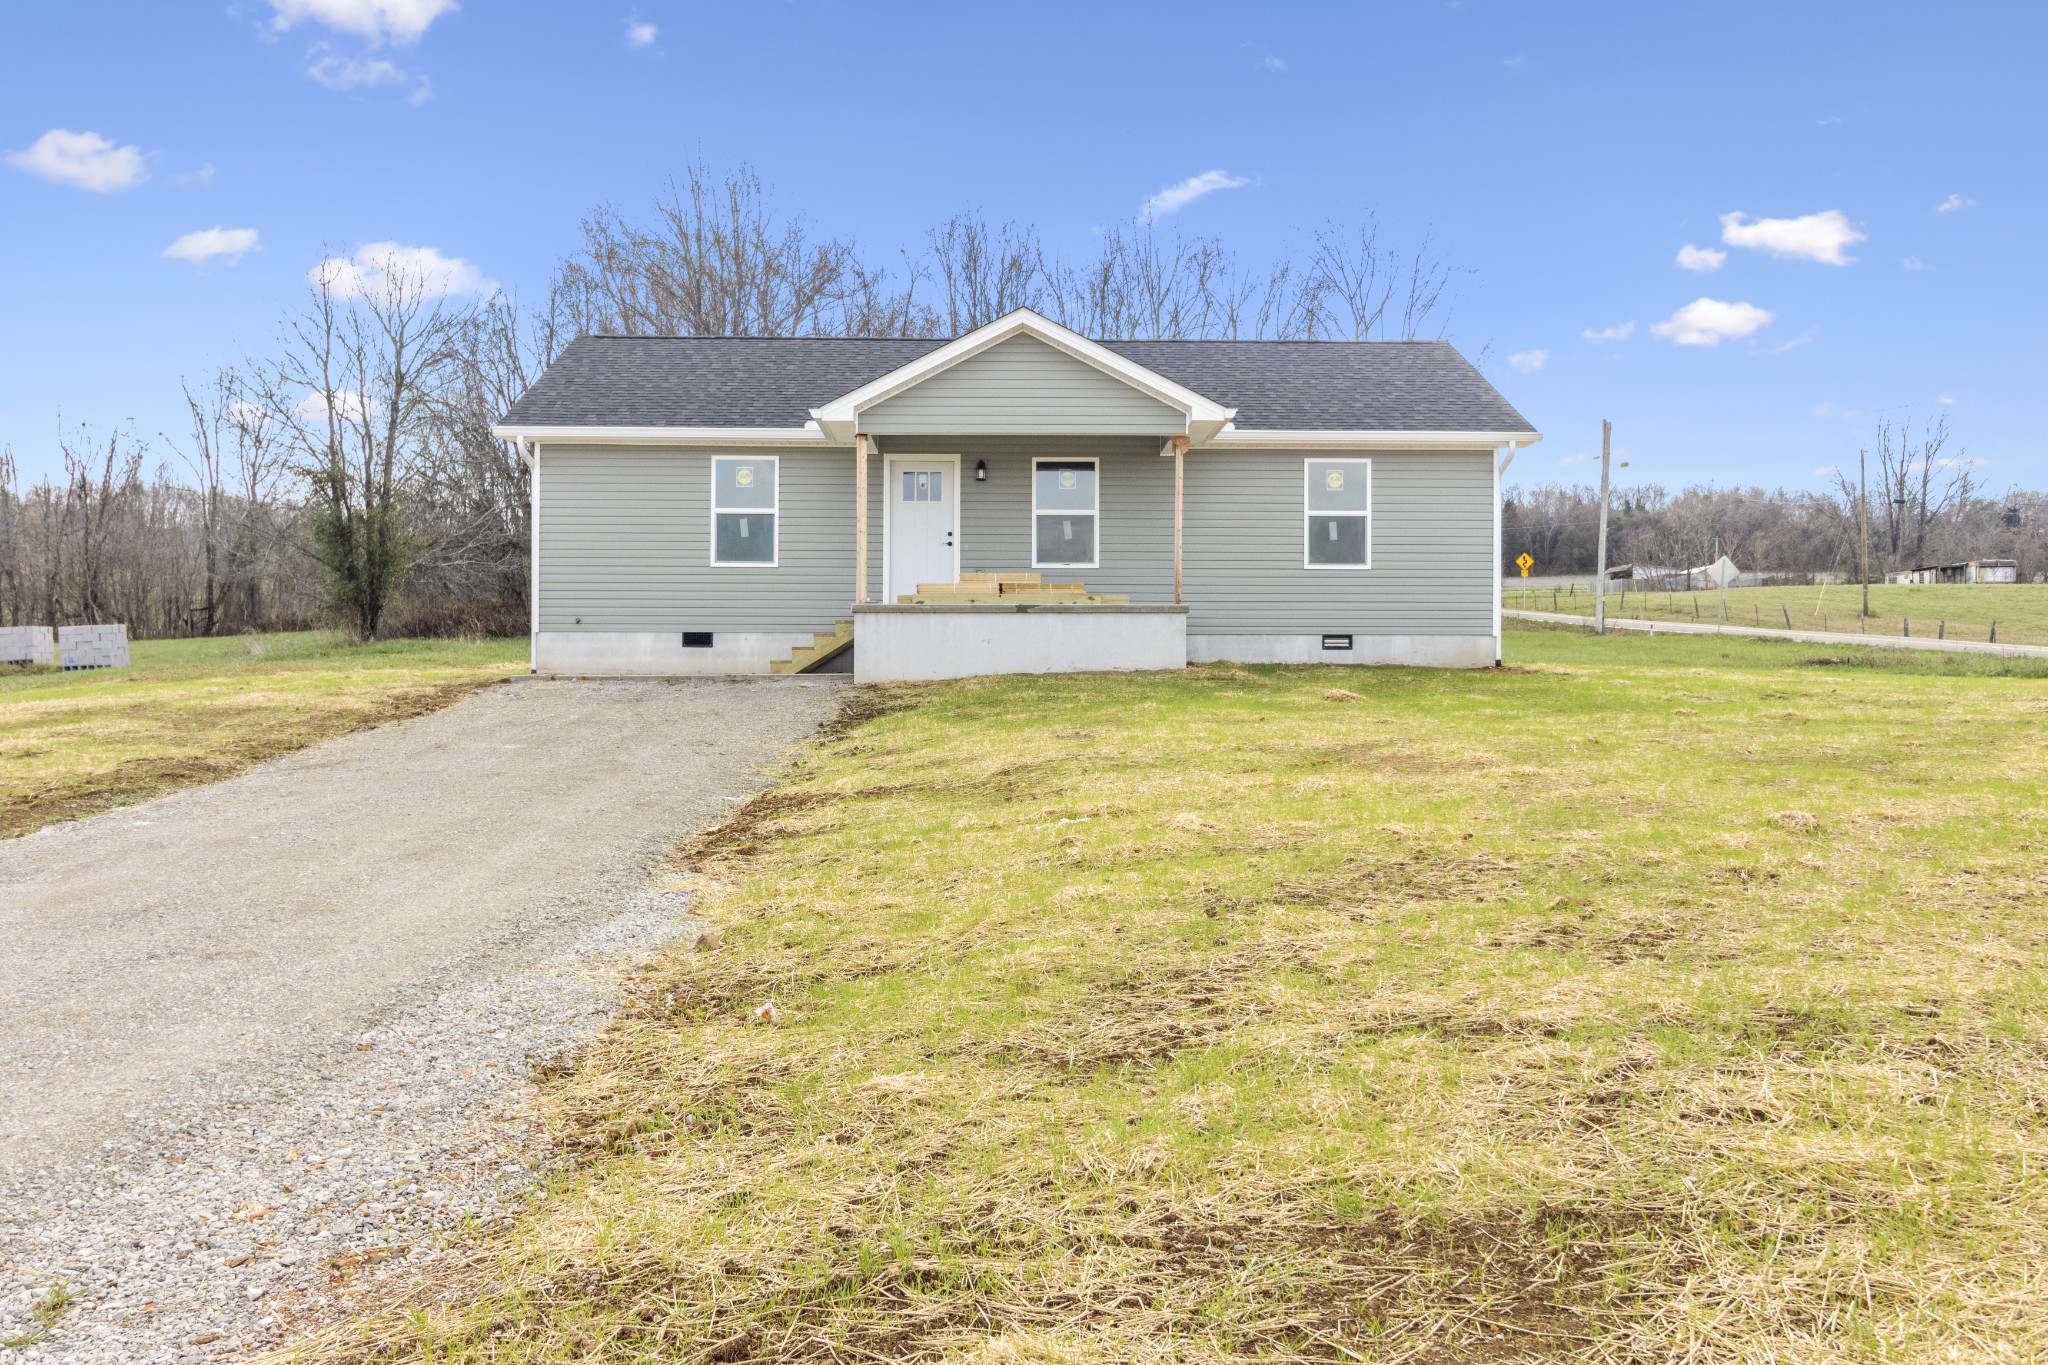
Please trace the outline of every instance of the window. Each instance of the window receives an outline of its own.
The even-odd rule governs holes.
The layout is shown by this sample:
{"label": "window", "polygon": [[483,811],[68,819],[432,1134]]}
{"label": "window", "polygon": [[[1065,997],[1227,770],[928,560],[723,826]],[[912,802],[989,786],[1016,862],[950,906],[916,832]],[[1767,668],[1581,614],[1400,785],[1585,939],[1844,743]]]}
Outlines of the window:
{"label": "window", "polygon": [[1305,566],[1309,568],[1369,568],[1371,539],[1370,461],[1365,459],[1310,459],[1305,462]]}
{"label": "window", "polygon": [[943,502],[943,470],[916,471],[904,470],[902,474],[902,500],[906,502]]}
{"label": "window", "polygon": [[712,462],[712,565],[774,566],[777,562],[778,461],[775,457],[715,457]]}
{"label": "window", "polygon": [[1034,547],[1033,567],[1093,567],[1097,566],[1098,472],[1096,460],[1062,460],[1040,459],[1034,461],[1033,492]]}

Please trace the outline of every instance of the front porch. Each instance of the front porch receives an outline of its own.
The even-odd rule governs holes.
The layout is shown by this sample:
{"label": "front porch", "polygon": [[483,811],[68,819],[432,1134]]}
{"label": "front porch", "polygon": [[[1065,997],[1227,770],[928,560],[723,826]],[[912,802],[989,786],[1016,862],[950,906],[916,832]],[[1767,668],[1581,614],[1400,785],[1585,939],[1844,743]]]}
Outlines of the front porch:
{"label": "front porch", "polygon": [[1187,663],[1187,621],[1181,556],[1185,437],[1049,434],[855,436],[855,581],[853,671],[862,681],[919,680],[1003,673],[1177,669]]}

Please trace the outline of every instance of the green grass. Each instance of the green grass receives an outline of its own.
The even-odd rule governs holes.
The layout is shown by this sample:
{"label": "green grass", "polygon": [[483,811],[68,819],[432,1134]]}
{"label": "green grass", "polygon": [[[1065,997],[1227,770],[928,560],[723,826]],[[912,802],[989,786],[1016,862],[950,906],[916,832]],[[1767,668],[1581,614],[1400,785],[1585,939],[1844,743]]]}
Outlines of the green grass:
{"label": "green grass", "polygon": [[[1860,617],[1861,586],[1836,584],[1827,586],[1738,588],[1727,591],[1727,622],[1736,625],[1786,628],[1787,617],[1795,629],[1899,636],[1909,621],[1912,635],[1934,637],[1945,622],[1946,638],[1985,641],[1995,620],[1999,642],[2048,645],[2048,585],[1873,585],[1870,590],[1872,617]],[[1609,593],[1608,610],[1614,616],[1635,619],[1715,622],[1719,603],[1715,591],[1691,593]],[[1571,612],[1591,616],[1593,608],[1591,594],[1515,589],[1510,580],[1503,602],[1511,609]]]}
{"label": "green grass", "polygon": [[582,1067],[545,1087],[552,1128],[579,1163],[510,1233],[482,1243],[467,1269],[304,1349],[315,1358],[452,1362],[612,1361],[1851,1360],[2039,1359],[2048,1334],[2048,682],[1752,642],[1516,632],[1501,672],[1202,667],[1181,675],[1011,678],[863,691],[867,712],[806,753],[789,778],[684,855],[720,932],[663,956]]}
{"label": "green grass", "polygon": [[0,1349],[18,1350],[36,1345],[48,1339],[66,1309],[78,1296],[76,1289],[67,1281],[59,1281],[49,1285],[32,1303],[30,1309],[31,1330],[18,1336],[0,1337]]}
{"label": "green grass", "polygon": [[73,672],[0,666],[0,837],[18,836],[55,822],[131,803],[173,788],[228,776],[259,762],[352,730],[437,709],[485,682],[525,670],[525,640],[471,642],[410,640],[357,646],[328,631],[194,640],[142,641],[131,644],[132,668]]}

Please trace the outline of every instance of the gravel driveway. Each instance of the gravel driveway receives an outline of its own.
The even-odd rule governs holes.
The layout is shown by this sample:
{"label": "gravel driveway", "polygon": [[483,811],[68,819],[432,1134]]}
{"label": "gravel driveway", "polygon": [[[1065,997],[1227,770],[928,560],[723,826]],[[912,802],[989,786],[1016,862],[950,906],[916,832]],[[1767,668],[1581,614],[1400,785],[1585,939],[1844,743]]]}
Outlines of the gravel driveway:
{"label": "gravel driveway", "polygon": [[247,1350],[332,1310],[377,1267],[427,1256],[434,1232],[462,1215],[495,1213],[528,1178],[537,1153],[523,1106],[530,1064],[570,1051],[600,1018],[621,963],[652,950],[687,924],[687,885],[650,883],[650,859],[760,787],[786,746],[808,735],[836,708],[838,685],[825,680],[670,683],[521,682],[488,689],[443,712],[323,744],[233,779],[0,844],[0,1339],[34,1330],[29,1310],[60,1281],[75,1293],[51,1337],[16,1358],[64,1360],[198,1360]]}

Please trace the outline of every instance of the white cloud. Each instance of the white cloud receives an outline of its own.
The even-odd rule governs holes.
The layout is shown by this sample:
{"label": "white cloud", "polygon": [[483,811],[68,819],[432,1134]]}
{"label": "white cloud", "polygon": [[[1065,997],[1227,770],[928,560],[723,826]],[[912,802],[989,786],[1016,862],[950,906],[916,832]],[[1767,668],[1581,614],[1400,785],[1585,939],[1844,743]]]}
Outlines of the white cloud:
{"label": "white cloud", "polygon": [[1866,235],[1856,230],[1838,209],[1792,218],[1764,218],[1746,223],[1747,214],[1737,212],[1721,215],[1723,243],[1733,246],[1763,250],[1780,258],[1801,259],[1839,266],[1850,264],[1852,259],[1843,254],[1844,248],[1867,239]]}
{"label": "white cloud", "polygon": [[1817,328],[1810,328],[1794,338],[1769,349],[1767,353],[1773,355],[1779,355],[1812,343],[1817,333]]}
{"label": "white cloud", "polygon": [[295,414],[300,421],[309,423],[324,422],[331,411],[338,421],[362,424],[371,410],[371,402],[358,392],[336,390],[329,393],[324,401],[318,390],[308,394],[295,406]]}
{"label": "white cloud", "polygon": [[1632,335],[1635,328],[1634,320],[1630,320],[1621,324],[1599,329],[1587,328],[1581,333],[1585,340],[1596,343],[1627,341]]}
{"label": "white cloud", "polygon": [[395,62],[384,58],[366,58],[338,52],[325,44],[318,44],[308,53],[309,63],[305,73],[330,90],[342,91],[356,88],[407,83],[410,74]]}
{"label": "white cloud", "polygon": [[1176,184],[1168,186],[1146,200],[1143,214],[1148,217],[1158,214],[1172,213],[1194,201],[1216,191],[1239,188],[1252,183],[1248,177],[1233,176],[1222,169],[1202,172]]}
{"label": "white cloud", "polygon": [[396,282],[431,296],[495,293],[496,287],[477,268],[461,258],[448,257],[431,247],[410,247],[389,241],[365,244],[350,258],[328,258],[308,271],[308,279],[316,286],[325,284],[337,299],[384,298]]}
{"label": "white cloud", "polygon": [[227,229],[217,226],[212,229],[194,231],[183,235],[163,250],[162,255],[167,258],[187,260],[197,266],[217,257],[225,257],[232,261],[249,252],[261,248],[258,230],[251,228]]}
{"label": "white cloud", "polygon": [[1528,65],[1530,58],[1525,54],[1517,54],[1504,59],[1501,65],[1510,69],[1519,69]]}
{"label": "white cloud", "polygon": [[1507,358],[1509,366],[1519,372],[1530,373],[1542,370],[1547,364],[1549,357],[1547,351],[1540,349],[1510,354]]}
{"label": "white cloud", "polygon": [[1813,476],[1818,477],[1827,477],[1839,472],[1839,467],[1830,465],[1815,467],[1812,471]]}
{"label": "white cloud", "polygon": [[1716,347],[1724,340],[1748,337],[1774,321],[1774,315],[1766,310],[1746,302],[1726,302],[1703,297],[1681,307],[1669,320],[1651,325],[1651,333],[1681,346]]}
{"label": "white cloud", "polygon": [[1263,58],[1261,65],[1264,69],[1276,73],[1284,73],[1288,71],[1288,62],[1283,58],[1276,55],[1269,55]]}
{"label": "white cloud", "polygon": [[195,171],[179,175],[174,179],[179,186],[209,187],[217,175],[216,167],[211,163],[204,163]]}
{"label": "white cloud", "polygon": [[246,432],[258,432],[269,422],[269,416],[263,408],[246,400],[238,400],[228,406],[226,416],[230,424]]}
{"label": "white cloud", "polygon": [[1936,206],[1936,213],[1948,214],[1976,207],[1977,203],[1974,199],[1957,193],[1952,193],[1941,203]]}
{"label": "white cloud", "polygon": [[659,34],[658,28],[655,24],[630,18],[625,24],[625,41],[630,48],[639,49],[648,47],[655,43]]}
{"label": "white cloud", "polygon": [[1562,458],[1557,463],[1561,466],[1569,466],[1587,462],[1592,458],[1589,452],[1579,452]]}
{"label": "white cloud", "polygon": [[1719,269],[1727,260],[1727,252],[1686,244],[1678,251],[1675,262],[1678,267],[1689,271],[1709,272]]}
{"label": "white cloud", "polygon": [[1819,417],[1826,417],[1832,415],[1834,411],[1832,403],[1824,400],[1812,409],[1812,415]]}
{"label": "white cloud", "polygon": [[1942,394],[1937,401],[1943,406],[1954,406],[1957,400],[1952,395]]}
{"label": "white cloud", "polygon": [[1902,258],[1900,263],[1902,268],[1911,271],[1920,271],[1926,269],[1924,261],[1914,255],[1909,255]]}
{"label": "white cloud", "polygon": [[1832,114],[1817,120],[1817,126],[1824,127],[1838,127],[1843,126],[1843,117],[1837,114]]}
{"label": "white cloud", "polygon": [[407,45],[418,41],[436,19],[459,8],[455,0],[268,0],[275,14],[273,26],[281,32],[308,20],[364,39],[374,45],[390,42]]}
{"label": "white cloud", "polygon": [[137,146],[118,147],[110,140],[92,131],[76,132],[61,128],[51,129],[26,148],[7,154],[8,165],[42,178],[98,192],[109,192],[127,188],[147,178],[143,155]]}

